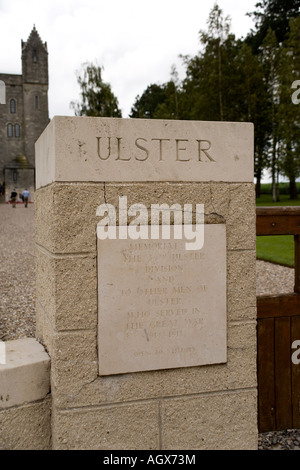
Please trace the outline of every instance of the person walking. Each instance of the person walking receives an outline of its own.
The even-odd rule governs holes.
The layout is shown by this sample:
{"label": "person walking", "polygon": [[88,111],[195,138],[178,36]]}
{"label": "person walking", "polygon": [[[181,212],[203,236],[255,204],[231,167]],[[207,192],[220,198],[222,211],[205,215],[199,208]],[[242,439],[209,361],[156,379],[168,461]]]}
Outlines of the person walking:
{"label": "person walking", "polygon": [[30,192],[26,189],[25,189],[22,194],[22,198],[25,205],[25,208],[27,208],[30,195]]}
{"label": "person walking", "polygon": [[12,193],[11,191],[11,196],[10,196],[12,204],[12,207],[15,208],[16,208],[17,193],[15,189],[13,189]]}

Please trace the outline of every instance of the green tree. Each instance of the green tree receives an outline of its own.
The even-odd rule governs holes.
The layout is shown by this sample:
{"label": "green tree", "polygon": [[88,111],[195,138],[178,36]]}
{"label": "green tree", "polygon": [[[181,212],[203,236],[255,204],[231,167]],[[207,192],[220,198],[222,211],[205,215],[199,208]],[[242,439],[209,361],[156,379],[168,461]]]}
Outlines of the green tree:
{"label": "green tree", "polygon": [[180,84],[175,68],[171,75],[171,79],[163,85],[150,85],[142,95],[138,96],[132,110],[131,117],[137,117],[175,119],[220,121],[246,121],[254,123],[255,130],[254,137],[256,189],[258,197],[260,193],[260,183],[264,168],[272,167],[275,193],[279,167],[278,153],[279,149],[277,112],[279,79],[278,74],[278,53],[279,47],[275,33],[270,30],[261,48],[260,54],[254,54],[252,48],[245,41],[236,39],[234,35],[230,33],[230,20],[228,16],[224,16],[222,11],[216,3],[210,13],[207,24],[207,31],[200,31],[199,36],[201,47],[200,52],[194,56],[181,56],[186,72],[185,77]]}
{"label": "green tree", "polygon": [[208,32],[200,31],[200,41],[207,49],[210,48],[215,57],[216,67],[216,79],[219,108],[219,113],[221,122],[224,118],[224,97],[223,74],[223,65],[224,61],[223,54],[224,45],[228,39],[230,28],[230,19],[228,16],[224,17],[222,11],[216,2],[211,11],[207,22],[208,26]]}
{"label": "green tree", "polygon": [[291,18],[299,17],[300,13],[300,0],[262,0],[255,5],[256,11],[247,14],[253,17],[255,22],[255,30],[252,30],[246,39],[247,43],[251,45],[255,53],[258,53],[263,42],[268,33],[268,29],[272,29],[275,33],[277,41],[280,45],[287,37],[289,32],[289,22]]}
{"label": "green tree", "polygon": [[278,123],[278,131],[280,155],[281,166],[280,167],[282,174],[288,177],[290,190],[290,199],[297,199],[296,180],[300,175],[300,105],[295,105],[292,101],[292,83],[296,80],[300,80],[300,17],[290,20],[290,33],[281,50],[278,70],[280,81],[278,93],[279,95],[279,101],[277,117]]}
{"label": "green tree", "polygon": [[154,118],[156,108],[165,101],[166,97],[164,88],[162,85],[154,84],[150,84],[146,89],[141,96],[137,96],[133,105],[131,109],[130,118],[142,118],[149,119]]}
{"label": "green tree", "polygon": [[240,121],[253,122],[255,127],[255,173],[257,181],[256,189],[258,197],[260,193],[260,183],[264,169],[269,163],[268,147],[271,125],[270,113],[267,89],[264,76],[265,71],[262,63],[245,41],[235,39],[235,36],[230,33],[230,22],[228,17],[224,17],[222,12],[216,4],[209,17],[207,32],[200,32],[200,39],[202,47],[201,52],[194,57],[183,57],[186,68],[186,77],[183,82],[181,101],[184,105],[184,119]]}
{"label": "green tree", "polygon": [[77,81],[81,89],[80,93],[81,99],[79,102],[73,101],[69,104],[73,108],[76,116],[87,116],[110,117],[122,117],[122,113],[118,106],[118,100],[112,92],[110,84],[104,82],[102,78],[102,68],[89,62],[82,64],[82,69],[76,72]]}
{"label": "green tree", "polygon": [[279,81],[278,71],[279,61],[279,47],[275,33],[273,30],[269,29],[261,48],[260,59],[262,62],[264,73],[264,80],[268,97],[268,101],[266,105],[268,112],[268,119],[270,123],[268,145],[270,156],[272,184],[272,196],[274,203],[279,199],[278,186],[279,171],[278,158],[279,143],[278,138],[278,115],[277,115],[279,99],[278,93]]}
{"label": "green tree", "polygon": [[184,119],[211,120],[230,120],[232,113],[232,101],[235,78],[232,67],[232,64],[237,52],[237,42],[233,34],[229,34],[230,26],[229,17],[224,18],[222,11],[216,3],[208,17],[208,31],[200,31],[199,35],[201,47],[201,52],[192,58],[188,56],[182,58],[186,68],[186,77],[183,81],[182,87],[184,107]]}
{"label": "green tree", "polygon": [[[207,32],[200,32],[200,38],[202,49],[200,53],[194,57],[183,57],[186,68],[186,77],[183,82],[183,86],[185,105],[185,118],[209,120],[244,121],[257,120],[259,104],[261,103],[263,78],[261,67],[258,60],[253,54],[250,47],[240,40],[236,40],[234,35],[230,33],[228,17],[224,18],[221,10],[215,5],[210,15]],[[259,101],[257,95],[261,97]]]}
{"label": "green tree", "polygon": [[154,112],[153,117],[157,119],[181,119],[181,86],[177,70],[174,64],[171,69],[171,77],[169,81],[162,86],[164,93],[164,101],[158,104]]}
{"label": "green tree", "polygon": [[254,123],[254,167],[256,179],[256,197],[260,197],[261,180],[263,175],[263,171],[269,164],[268,146],[271,123],[268,108],[269,107],[267,89],[265,85],[263,67],[258,56],[254,55],[250,47],[244,41],[236,57],[235,74],[238,78],[238,84],[241,86],[236,85],[235,90],[236,104],[235,115],[235,119]]}

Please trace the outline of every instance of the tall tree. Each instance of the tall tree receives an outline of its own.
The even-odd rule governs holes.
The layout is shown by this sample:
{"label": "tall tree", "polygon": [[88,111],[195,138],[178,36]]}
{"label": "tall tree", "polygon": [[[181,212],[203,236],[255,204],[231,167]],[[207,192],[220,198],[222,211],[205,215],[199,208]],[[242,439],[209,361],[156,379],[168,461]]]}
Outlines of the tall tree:
{"label": "tall tree", "polygon": [[256,10],[248,15],[253,17],[255,22],[255,30],[252,30],[246,39],[247,43],[251,45],[255,53],[257,54],[267,34],[269,29],[272,29],[275,33],[278,43],[282,43],[287,37],[289,30],[289,22],[291,18],[299,17],[300,13],[300,0],[262,0],[255,5]]}
{"label": "tall tree", "polygon": [[279,174],[278,157],[278,123],[277,114],[279,98],[278,94],[279,80],[278,74],[279,56],[279,48],[276,36],[273,30],[269,29],[267,34],[263,42],[260,55],[264,70],[264,79],[268,96],[268,104],[267,104],[270,123],[269,146],[271,157],[272,196],[274,203],[279,199],[278,188],[278,178]]}
{"label": "tall tree", "polygon": [[171,69],[171,76],[169,81],[162,86],[164,93],[164,101],[158,104],[154,112],[153,117],[157,119],[181,119],[181,87],[177,70],[174,64]]}
{"label": "tall tree", "polygon": [[160,104],[164,103],[166,96],[164,86],[156,84],[150,84],[147,88],[142,94],[141,96],[137,96],[133,105],[131,109],[130,118],[145,118],[150,119],[154,118],[155,111]]}
{"label": "tall tree", "polygon": [[278,92],[280,100],[278,107],[278,131],[280,146],[281,168],[281,172],[289,178],[290,194],[291,199],[297,199],[296,180],[300,175],[300,106],[293,103],[292,98],[293,91],[292,86],[293,82],[300,79],[300,17],[290,20],[290,32],[288,37],[281,48],[280,61],[278,71],[280,80],[280,84]]}
{"label": "tall tree", "polygon": [[183,81],[182,87],[183,95],[181,99],[184,104],[183,119],[214,120],[231,120],[234,113],[235,106],[232,106],[234,97],[234,90],[237,83],[237,79],[234,72],[233,65],[239,46],[233,34],[230,34],[230,22],[228,17],[224,17],[221,9],[216,4],[213,8],[209,16],[207,31],[200,31],[199,35],[201,46],[201,51],[196,56],[192,57],[187,56],[182,58],[186,67],[186,77]]}
{"label": "tall tree", "polygon": [[210,15],[208,23],[208,31],[199,33],[202,46],[202,51],[193,58],[185,57],[183,59],[186,66],[186,77],[182,86],[184,93],[181,97],[181,101],[185,103],[184,110],[184,119],[243,121],[253,122],[255,127],[255,168],[257,197],[260,195],[260,183],[264,169],[269,163],[268,145],[270,141],[271,124],[270,111],[270,101],[268,101],[268,91],[264,76],[265,70],[259,58],[253,54],[251,47],[241,40],[236,40],[234,35],[230,34],[230,22],[228,17],[224,18],[222,11],[215,5]]}
{"label": "tall tree", "polygon": [[110,84],[103,81],[102,76],[102,68],[92,63],[84,63],[82,66],[82,70],[76,72],[77,80],[81,90],[80,92],[81,100],[78,102],[72,101],[70,105],[74,110],[76,116],[87,116],[110,117],[122,117],[122,113],[118,106],[118,100],[112,92]]}
{"label": "tall tree", "polygon": [[203,31],[200,31],[200,42],[207,48],[211,48],[213,53],[215,54],[217,77],[217,87],[219,106],[219,117],[221,121],[224,120],[224,97],[223,74],[223,51],[225,42],[227,41],[230,29],[230,20],[228,16],[224,17],[222,11],[216,2],[209,15],[208,22],[208,28],[207,32]]}
{"label": "tall tree", "polygon": [[237,55],[235,62],[235,75],[238,79],[239,86],[235,87],[236,106],[235,113],[235,120],[247,121],[254,123],[254,165],[256,180],[256,197],[260,197],[261,181],[264,169],[269,166],[268,144],[271,126],[271,122],[269,114],[269,107],[267,89],[264,79],[264,72],[262,64],[257,56],[252,53],[252,49],[244,41]]}

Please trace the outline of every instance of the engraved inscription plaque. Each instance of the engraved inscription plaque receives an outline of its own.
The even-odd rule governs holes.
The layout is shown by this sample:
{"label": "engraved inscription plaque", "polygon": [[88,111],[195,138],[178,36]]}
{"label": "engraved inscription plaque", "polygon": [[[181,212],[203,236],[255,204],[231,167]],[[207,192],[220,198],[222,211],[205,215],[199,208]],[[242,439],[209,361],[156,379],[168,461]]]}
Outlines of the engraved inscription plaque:
{"label": "engraved inscription plaque", "polygon": [[227,361],[226,324],[226,228],[224,224],[204,225],[204,244],[202,249],[193,251],[186,250],[185,240],[172,238],[168,240],[161,239],[155,240],[107,239],[98,241],[98,338],[99,374],[104,375],[222,363]]}

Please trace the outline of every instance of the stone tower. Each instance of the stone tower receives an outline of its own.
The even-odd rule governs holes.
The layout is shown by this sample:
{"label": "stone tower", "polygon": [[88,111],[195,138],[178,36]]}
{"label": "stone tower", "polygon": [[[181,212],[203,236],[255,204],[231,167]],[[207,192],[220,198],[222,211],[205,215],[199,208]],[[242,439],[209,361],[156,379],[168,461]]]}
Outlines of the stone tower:
{"label": "stone tower", "polygon": [[35,142],[47,125],[49,121],[48,112],[48,59],[47,42],[43,43],[34,25],[27,42],[21,42],[22,50],[22,67],[23,89],[24,117],[25,151],[25,155],[30,163],[34,165],[34,146]]}
{"label": "stone tower", "polygon": [[47,42],[43,43],[34,25],[27,42],[21,41],[22,63],[22,75],[8,74],[0,74],[0,81],[5,82],[6,96],[5,104],[0,107],[0,182],[5,182],[5,200],[9,199],[10,192],[13,186],[19,194],[27,187],[33,195],[35,183],[35,143],[49,122],[48,97],[48,57]]}

